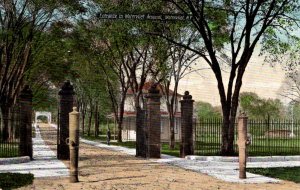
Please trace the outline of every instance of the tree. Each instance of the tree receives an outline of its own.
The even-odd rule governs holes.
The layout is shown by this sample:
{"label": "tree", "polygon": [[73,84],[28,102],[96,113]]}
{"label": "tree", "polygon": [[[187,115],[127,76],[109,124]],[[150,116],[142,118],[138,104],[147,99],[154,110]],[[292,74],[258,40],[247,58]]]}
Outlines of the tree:
{"label": "tree", "polygon": [[[118,142],[122,142],[122,130],[124,114],[124,109],[127,92],[130,87],[129,69],[132,64],[132,60],[131,58],[135,51],[130,45],[132,39],[130,34],[128,35],[127,31],[130,29],[120,23],[113,23],[105,22],[105,24],[101,24],[99,29],[102,35],[97,41],[98,46],[100,46],[99,50],[102,51],[102,58],[105,61],[99,64],[105,74],[106,82],[109,95],[111,102],[113,113],[118,126],[118,133],[117,138]],[[120,34],[119,30],[126,31],[126,32]]]}
{"label": "tree", "polygon": [[[145,101],[143,96],[144,90],[144,84],[149,80],[154,80],[159,75],[160,69],[164,64],[166,60],[165,47],[161,40],[145,34],[142,30],[146,29],[151,31],[159,29],[159,25],[158,22],[141,21],[135,20],[126,22],[122,21],[106,22],[107,32],[103,37],[108,39],[106,45],[111,48],[114,56],[113,61],[118,61],[117,65],[122,65],[121,68],[125,75],[125,84],[129,84],[129,88],[133,92],[136,116],[137,145],[139,145],[138,141],[140,132],[141,120],[138,118],[141,118],[142,110],[145,106]],[[103,12],[107,11],[110,12],[126,13],[131,12],[146,12],[152,10],[160,10],[161,6],[161,3],[152,1],[148,2],[144,2],[128,0],[124,1],[98,1],[101,6]],[[137,147],[137,156],[141,156],[140,153],[138,146]],[[160,77],[157,78],[157,84],[161,81]],[[122,89],[122,95],[126,93]],[[122,84],[121,79],[119,84]]]}
{"label": "tree", "polygon": [[48,28],[46,32],[42,32],[39,35],[39,39],[34,47],[39,47],[33,49],[30,69],[25,73],[25,80],[27,84],[29,84],[33,92],[33,106],[34,110],[46,110],[56,112],[58,103],[57,100],[58,89],[61,83],[72,76],[71,65],[66,58],[70,56],[67,50],[68,48],[66,40],[65,31],[69,26],[69,24],[60,22],[60,23],[55,22]]}
{"label": "tree", "polygon": [[108,97],[108,93],[106,91],[106,84],[103,77],[104,73],[102,73],[100,68],[95,64],[97,64],[96,60],[89,60],[86,58],[82,58],[87,60],[85,61],[81,61],[73,64],[73,70],[77,72],[76,78],[72,78],[75,89],[77,96],[77,103],[82,114],[82,121],[81,125],[83,134],[85,133],[85,124],[87,120],[87,134],[89,137],[92,133],[92,126],[94,126],[94,136],[97,137],[100,135],[100,119],[106,117],[107,113],[109,113],[111,105],[109,101],[107,101]]}
{"label": "tree", "polygon": [[[191,66],[197,58],[194,52],[190,52],[185,48],[172,44],[168,44],[169,49],[168,50],[168,54],[169,56],[166,65],[167,68],[160,72],[163,73],[162,88],[163,94],[166,101],[167,108],[169,116],[170,139],[169,143],[170,149],[175,149],[175,129],[174,131],[175,123],[175,114],[180,110],[177,110],[178,104],[178,88],[180,80],[184,77],[190,73],[195,71]],[[187,44],[191,44],[193,40],[193,36],[189,36],[189,39],[184,39],[180,34],[178,38],[182,38],[182,40],[187,40],[190,42]],[[171,83],[173,87],[171,91]]]}
{"label": "tree", "polygon": [[57,17],[64,18],[64,13],[68,12],[68,8],[76,6],[78,8],[78,1],[72,1],[72,3],[63,3],[59,1],[33,1],[25,0],[23,1],[15,0],[0,1],[0,77],[0,101],[1,113],[4,121],[3,138],[6,141],[9,136],[8,131],[8,122],[10,115],[10,109],[16,101],[16,99],[20,92],[24,84],[25,73],[31,70],[34,54],[39,48],[38,44],[40,35],[45,31],[51,23],[57,21]]}
{"label": "tree", "polygon": [[299,70],[293,70],[289,72],[287,72],[285,80],[284,79],[282,86],[281,84],[279,95],[290,100],[291,101],[299,103],[300,101],[300,74]]}
{"label": "tree", "polygon": [[[210,67],[213,71],[218,84],[218,88],[223,115],[222,136],[221,155],[234,155],[233,145],[234,139],[234,126],[238,104],[240,90],[242,85],[242,80],[250,59],[257,44],[261,42],[264,50],[276,54],[286,52],[292,41],[289,39],[299,39],[291,32],[295,27],[297,21],[298,1],[287,0],[245,1],[240,0],[234,1],[224,1],[184,0],[182,1],[170,0],[170,7],[176,7],[178,11],[191,16],[192,27],[196,29],[200,36],[197,48],[178,42],[170,37],[166,34],[157,34],[175,44],[186,48],[198,54]],[[229,80],[226,89],[222,75],[223,64],[230,69]]]}
{"label": "tree", "polygon": [[96,62],[97,70],[101,70],[102,78],[106,83],[106,87],[116,121],[118,125],[118,134],[117,138],[120,143],[122,140],[122,127],[125,101],[128,89],[131,88],[134,93],[136,105],[141,105],[140,101],[141,101],[143,85],[149,77],[151,66],[155,63],[148,60],[152,60],[151,53],[152,50],[149,44],[150,40],[143,36],[131,31],[134,27],[138,27],[140,25],[135,23],[125,24],[121,22],[108,22],[85,23],[82,33],[86,33],[86,38],[83,44],[88,44],[91,50],[93,56],[97,57]]}
{"label": "tree", "polygon": [[222,116],[220,111],[219,111],[217,107],[213,107],[210,103],[206,102],[205,102],[200,101],[195,103],[195,108],[198,118],[202,119],[205,118],[203,119],[210,118],[221,118],[221,116]]}
{"label": "tree", "polygon": [[300,116],[300,104],[297,102],[292,102],[288,105],[287,110],[288,110],[287,113],[289,118],[292,118],[296,120],[299,120]]}
{"label": "tree", "polygon": [[[94,126],[94,136],[98,137],[100,133],[100,119],[106,117],[110,110],[111,105],[109,101],[107,101],[109,95],[106,90],[105,73],[101,66],[104,62],[99,57],[98,51],[95,45],[95,39],[96,33],[87,27],[89,23],[83,22],[78,22],[71,33],[69,35],[67,39],[69,42],[69,57],[67,57],[68,62],[72,65],[70,76],[74,84],[77,95],[77,100],[82,117],[82,121],[81,125],[83,134],[85,133],[86,125],[85,125],[87,121],[87,135],[90,136],[92,131],[92,126]],[[112,84],[112,88],[116,88],[116,84]]]}
{"label": "tree", "polygon": [[247,113],[250,118],[255,119],[264,119],[275,118],[279,118],[284,116],[284,107],[280,100],[276,99],[264,99],[259,97],[256,93],[250,92],[244,92],[240,94],[240,103],[241,109]]}

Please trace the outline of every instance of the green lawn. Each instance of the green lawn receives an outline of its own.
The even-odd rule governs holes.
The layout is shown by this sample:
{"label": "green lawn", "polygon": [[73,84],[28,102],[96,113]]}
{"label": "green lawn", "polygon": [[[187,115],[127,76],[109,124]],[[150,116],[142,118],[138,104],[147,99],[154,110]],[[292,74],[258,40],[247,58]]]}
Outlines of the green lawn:
{"label": "green lawn", "polygon": [[[106,135],[100,135],[97,137],[96,137],[93,135],[88,136],[86,133],[83,137],[84,138],[90,140],[94,140],[102,142],[105,142],[106,144],[107,137],[106,139]],[[114,140],[114,137],[112,133],[111,138],[111,140]]]}
{"label": "green lawn", "polygon": [[[162,143],[162,147],[161,152],[163,154],[165,154],[178,157],[181,155],[179,155],[180,153],[180,147],[179,143],[176,143],[175,148],[174,150],[170,150],[169,148],[169,144],[167,143]],[[136,146],[135,141],[129,141],[120,143],[114,142],[110,143],[113,145],[122,146],[130,148],[135,148]]]}
{"label": "green lawn", "polygon": [[105,135],[101,135],[97,137],[93,136],[84,135],[83,138],[94,141],[106,142],[106,136]]}
{"label": "green lawn", "polygon": [[116,142],[111,142],[110,144],[112,145],[121,146],[129,148],[135,148],[136,146],[136,142],[134,141],[128,141],[120,143]]}
{"label": "green lawn", "polygon": [[[252,144],[248,148],[248,152],[249,156],[259,156],[282,155],[300,155],[300,135],[297,134],[295,138],[267,138],[263,136],[258,136],[252,135]],[[196,154],[201,155],[219,155],[221,144],[221,139],[220,135],[216,134],[213,135],[209,134],[201,135],[197,136],[197,140],[196,144],[195,149]],[[236,139],[234,143],[235,147],[235,150],[237,150]]]}
{"label": "green lawn", "polygon": [[[292,127],[291,123],[283,121],[281,122],[275,120],[271,120],[269,127],[266,123],[266,121],[250,121],[248,124],[248,131],[252,137],[252,144],[249,146],[248,153],[251,156],[260,156],[283,155],[300,155],[300,129],[299,124],[293,126],[293,132],[296,136],[294,138],[284,137],[280,138],[276,137],[268,137],[265,133],[270,130],[290,130]],[[205,122],[202,121],[196,129],[196,141],[195,152],[199,155],[219,155],[221,144],[221,120],[205,120]],[[234,145],[236,142],[237,134],[235,134],[235,140]],[[235,144],[235,149],[237,146]]]}
{"label": "green lawn", "polygon": [[292,181],[296,183],[300,183],[300,167],[286,167],[282,168],[282,167],[280,168],[247,168],[247,172],[258,174],[274,178],[276,178],[284,180]]}
{"label": "green lawn", "polygon": [[15,157],[19,156],[19,146],[17,143],[11,144],[13,143],[9,144],[5,143],[6,144],[0,143],[0,158]]}
{"label": "green lawn", "polygon": [[[300,139],[282,139],[278,138],[272,139],[266,140],[268,139],[259,139],[255,138],[254,143],[248,147],[248,152],[249,156],[259,156],[282,155],[300,155]],[[220,151],[221,141],[214,139],[218,139],[217,136],[202,136],[200,141],[196,142],[195,150],[195,154],[200,155],[213,156],[220,155]],[[179,156],[179,143],[176,143],[175,150],[170,150],[167,143],[162,143],[162,153],[175,156]],[[131,148],[135,148],[135,142],[131,141],[119,143],[111,142],[112,145],[116,145],[123,146]],[[85,136],[83,137],[90,140],[96,140],[101,142],[106,143],[106,135],[100,135],[99,137],[89,136],[91,137]],[[238,149],[237,145],[234,142],[235,150]]]}
{"label": "green lawn", "polygon": [[33,174],[28,174],[10,173],[0,173],[0,188],[4,189],[2,190],[7,190],[29,185],[33,183],[34,178]]}

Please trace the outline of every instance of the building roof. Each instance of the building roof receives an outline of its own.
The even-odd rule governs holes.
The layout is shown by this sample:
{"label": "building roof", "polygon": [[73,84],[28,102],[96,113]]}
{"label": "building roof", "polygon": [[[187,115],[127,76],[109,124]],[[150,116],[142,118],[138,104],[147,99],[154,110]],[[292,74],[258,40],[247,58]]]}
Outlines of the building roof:
{"label": "building roof", "polygon": [[[150,88],[154,83],[155,82],[146,82],[143,87],[143,93],[147,93]],[[163,86],[160,84],[158,84],[157,87],[160,92],[161,95],[163,95],[162,90]],[[128,95],[132,95],[133,93],[132,89],[130,87],[127,92]],[[174,90],[173,92],[170,88],[169,91],[169,96],[170,96],[174,94]],[[182,97],[184,96],[178,93],[177,94],[178,97]]]}

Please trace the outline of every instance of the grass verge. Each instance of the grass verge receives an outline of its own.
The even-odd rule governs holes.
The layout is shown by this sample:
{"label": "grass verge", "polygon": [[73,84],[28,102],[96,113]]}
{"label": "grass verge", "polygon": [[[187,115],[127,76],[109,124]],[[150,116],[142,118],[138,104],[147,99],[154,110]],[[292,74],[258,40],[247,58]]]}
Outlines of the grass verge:
{"label": "grass verge", "polygon": [[0,143],[0,158],[4,158],[15,157],[19,156],[19,145],[16,143],[12,143],[8,144],[10,143],[3,144],[5,143]]}
{"label": "grass verge", "polygon": [[8,190],[25,186],[32,184],[34,179],[34,175],[32,174],[28,174],[10,173],[0,173],[0,188],[2,188],[4,190]]}
{"label": "grass verge", "polygon": [[[162,143],[162,148],[161,153],[164,154],[165,154],[178,157],[180,156],[180,147],[179,143],[176,143],[175,145],[175,149],[173,150],[169,149],[169,144],[167,143]],[[121,146],[129,148],[135,148],[136,146],[136,142],[134,141],[128,141],[124,142],[120,142],[122,143],[114,142],[109,143],[112,145]],[[106,143],[106,137],[102,136],[97,137],[91,136],[85,136],[83,137],[89,140],[96,141],[98,141],[104,143]]]}
{"label": "grass verge", "polygon": [[[179,143],[176,143],[175,148],[174,150],[170,150],[169,145],[168,143],[162,143],[161,149],[161,153],[164,154],[165,154],[173,156],[179,157]],[[122,143],[115,142],[111,142],[112,145],[123,146],[129,148],[135,148],[135,141],[129,141],[125,142],[120,142]]]}
{"label": "grass verge", "polygon": [[[178,157],[181,155],[179,155],[180,153],[180,147],[179,143],[176,143],[175,148],[176,149],[172,150],[169,148],[169,144],[167,143],[162,143],[162,147],[161,152],[163,154],[165,154]],[[135,148],[136,146],[136,142],[134,141],[129,141],[120,143],[116,142],[111,142],[112,145],[122,146],[124,147],[131,148]]]}
{"label": "grass verge", "polygon": [[276,178],[284,180],[292,181],[296,183],[300,183],[300,167],[280,167],[276,168],[247,168],[247,172],[253,173],[266,176],[269,177]]}

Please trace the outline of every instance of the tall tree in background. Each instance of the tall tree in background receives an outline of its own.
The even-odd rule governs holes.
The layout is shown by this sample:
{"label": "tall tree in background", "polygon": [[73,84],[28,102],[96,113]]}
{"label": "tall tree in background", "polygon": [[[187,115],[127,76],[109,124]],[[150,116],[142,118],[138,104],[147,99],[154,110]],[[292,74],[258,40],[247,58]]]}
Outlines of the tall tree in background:
{"label": "tall tree in background", "polygon": [[[94,136],[97,137],[100,133],[100,119],[106,117],[110,110],[110,102],[108,101],[109,95],[106,90],[105,73],[102,68],[99,64],[104,64],[104,61],[99,58],[98,50],[95,44],[97,33],[93,29],[94,26],[89,22],[82,21],[77,23],[77,24],[67,38],[69,42],[69,50],[70,54],[67,60],[72,66],[70,75],[74,77],[71,78],[74,83],[75,89],[77,93],[77,99],[79,107],[82,117],[82,122],[81,124],[83,135],[86,131],[89,137],[92,133],[92,127],[94,130]],[[112,87],[116,87],[116,85],[112,83]]]}
{"label": "tall tree in background", "polygon": [[[193,0],[185,0],[181,1],[173,0],[169,0],[171,6],[176,7],[182,13],[193,16],[191,22],[200,35],[198,49],[170,38],[167,34],[161,34],[162,37],[176,44],[186,48],[198,54],[201,58],[205,60],[212,70],[218,83],[218,88],[223,115],[222,138],[221,155],[234,155],[233,145],[234,137],[234,125],[237,112],[238,103],[240,90],[242,85],[242,80],[247,66],[255,48],[258,43],[262,43],[263,50],[276,54],[286,52],[293,41],[299,39],[291,32],[297,25],[298,18],[296,13],[299,11],[298,0],[292,0],[241,1],[243,0],[231,1],[215,1]],[[230,70],[229,80],[226,89],[222,75],[222,68],[225,64]]]}
{"label": "tall tree in background", "polygon": [[150,74],[151,65],[153,65],[153,60],[151,63],[151,49],[149,43],[150,41],[145,40],[147,37],[141,35],[132,30],[136,27],[137,29],[140,23],[125,23],[116,21],[114,22],[105,21],[103,22],[93,22],[85,23],[84,29],[80,32],[86,34],[84,38],[86,38],[83,43],[89,46],[85,49],[90,49],[93,55],[89,55],[89,57],[96,57],[96,64],[98,68],[93,69],[101,71],[102,77],[106,83],[107,92],[108,96],[111,101],[112,110],[118,125],[118,134],[117,138],[120,143],[122,140],[122,127],[124,111],[124,107],[127,91],[130,87],[134,94],[136,105],[142,105],[140,104],[143,86]]}
{"label": "tall tree in background", "polygon": [[60,85],[66,78],[70,78],[72,74],[71,65],[67,58],[69,57],[68,47],[66,38],[66,34],[65,30],[71,26],[66,22],[53,22],[49,28],[45,32],[41,32],[39,36],[39,40],[34,42],[34,47],[35,47],[32,51],[31,66],[29,70],[25,73],[25,80],[27,84],[29,84],[33,92],[33,106],[34,110],[45,110],[55,112],[57,111],[57,101],[58,89]]}
{"label": "tall tree in background", "polygon": [[[122,127],[123,123],[125,102],[127,93],[130,86],[130,80],[127,76],[129,75],[128,67],[130,59],[129,58],[129,53],[126,47],[121,44],[117,41],[111,39],[105,42],[106,48],[107,49],[106,54],[107,59],[106,60],[106,64],[100,64],[105,74],[106,78],[107,87],[112,105],[115,119],[117,123],[118,127],[118,133],[117,138],[118,142],[122,142]],[[115,84],[117,80],[118,85]],[[119,90],[116,90],[116,86],[118,86],[117,89]]]}
{"label": "tall tree in background", "polygon": [[[169,56],[166,65],[167,68],[161,71],[164,75],[162,82],[162,92],[166,101],[167,110],[169,115],[169,120],[170,138],[169,143],[170,149],[175,149],[175,115],[178,111],[178,88],[180,80],[187,75],[195,71],[191,66],[196,61],[197,57],[195,53],[190,51],[185,48],[173,44],[169,44],[169,48],[168,53]],[[182,38],[182,41],[188,41],[189,46],[193,41],[193,36],[189,36],[189,39],[186,39],[179,35],[179,38]]]}
{"label": "tall tree in background", "polygon": [[270,118],[279,118],[284,116],[284,107],[282,103],[279,99],[264,99],[259,97],[256,93],[250,92],[242,92],[240,95],[240,106],[242,110],[246,112],[249,117],[249,118],[256,119],[264,119],[266,120]]}
{"label": "tall tree in background", "polygon": [[198,119],[206,119],[213,118],[213,119],[217,118],[221,118],[222,116],[222,114],[219,108],[220,107],[213,107],[210,103],[206,102],[198,101],[199,102],[195,102],[195,111],[197,114]]}
{"label": "tall tree in background", "polygon": [[[136,125],[137,134],[138,136],[141,124],[139,118],[145,103],[143,96],[144,90],[144,84],[149,80],[153,80],[159,75],[160,69],[165,63],[166,59],[166,55],[164,45],[160,39],[156,39],[143,33],[143,29],[153,30],[157,29],[159,26],[158,22],[154,22],[133,20],[131,21],[112,21],[114,22],[107,25],[107,34],[102,35],[105,39],[108,35],[106,46],[112,48],[115,56],[119,61],[118,65],[122,64],[124,76],[129,85],[130,90],[133,92],[136,115],[137,120]],[[155,1],[145,2],[128,0],[120,2],[116,1],[111,2],[98,0],[100,1],[95,1],[102,5],[102,11],[124,13],[135,12],[139,12],[141,13],[154,10],[160,10],[161,2],[153,2]],[[138,149],[136,154],[140,157]],[[157,82],[161,81],[159,78]]]}
{"label": "tall tree in background", "polygon": [[116,22],[105,21],[103,22],[98,22],[95,26],[95,30],[98,35],[94,40],[95,53],[99,56],[98,64],[104,73],[107,88],[112,107],[113,112],[115,120],[118,126],[118,133],[117,138],[118,142],[122,142],[122,130],[124,114],[124,109],[127,92],[130,87],[130,79],[129,75],[131,66],[138,65],[133,62],[132,58],[136,51],[133,47],[133,41],[137,39],[133,39],[133,34],[129,32],[132,28],[132,25],[116,21]]}
{"label": "tall tree in background", "polygon": [[0,2],[0,77],[0,105],[2,117],[4,117],[4,127],[2,135],[5,141],[9,135],[7,129],[11,106],[13,105],[23,85],[25,73],[32,67],[32,59],[33,51],[37,50],[36,44],[39,40],[40,34],[45,31],[48,26],[53,22],[59,18],[57,17],[63,18],[63,9],[65,14],[69,8],[74,6],[79,7],[78,1],[74,1],[70,3],[63,3],[59,1],[50,1],[9,0]]}
{"label": "tall tree in background", "polygon": [[280,90],[279,95],[287,99],[292,102],[296,102],[299,103],[300,101],[300,74],[299,70],[295,70],[297,71],[288,72],[280,88]]}

